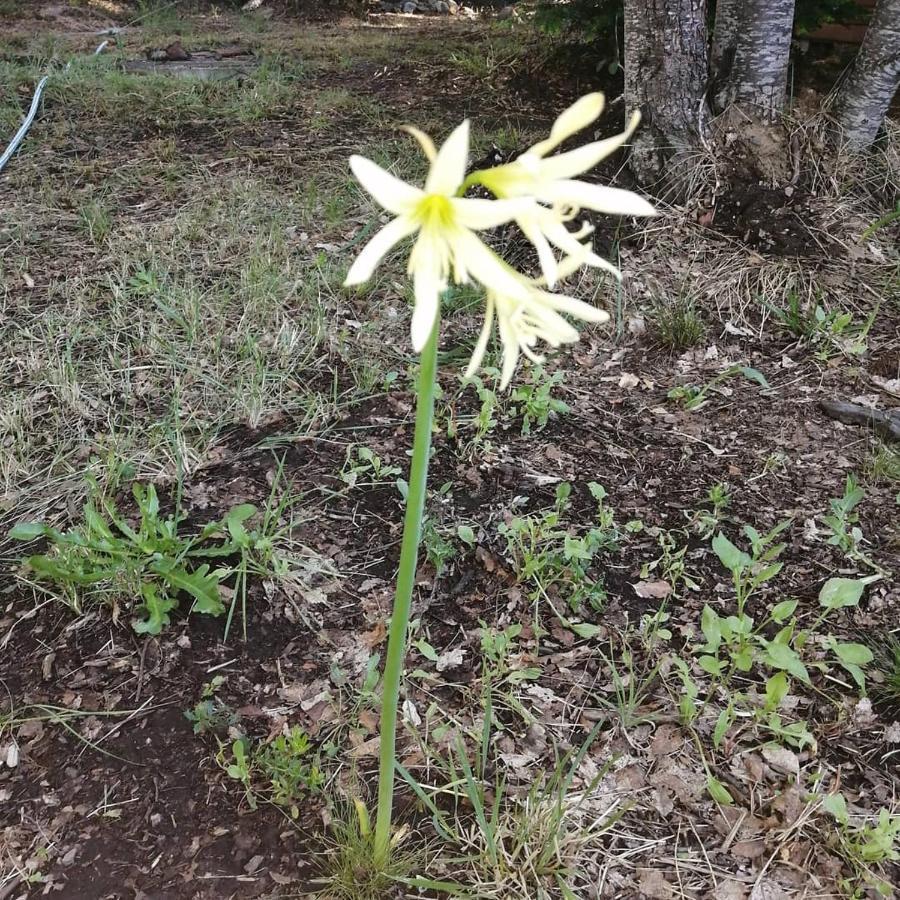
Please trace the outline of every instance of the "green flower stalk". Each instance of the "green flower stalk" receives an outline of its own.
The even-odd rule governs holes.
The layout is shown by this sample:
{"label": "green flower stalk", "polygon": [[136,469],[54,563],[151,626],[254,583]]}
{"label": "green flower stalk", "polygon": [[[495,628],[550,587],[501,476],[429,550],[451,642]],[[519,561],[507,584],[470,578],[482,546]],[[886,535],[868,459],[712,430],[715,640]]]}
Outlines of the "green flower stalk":
{"label": "green flower stalk", "polygon": [[[624,143],[639,123],[635,115],[622,135],[551,156],[563,142],[592,123],[604,108],[602,94],[589,94],[558,116],[547,140],[540,142],[511,164],[465,176],[468,161],[469,122],[462,122],[439,149],[426,134],[411,126],[405,128],[417,141],[431,165],[423,188],[407,184],[365,157],[352,156],[349,164],[358,181],[393,218],[374,235],[351,266],[344,284],[350,286],[366,282],[388,253],[401,241],[413,238],[407,268],[415,293],[410,333],[414,351],[421,352],[413,451],[399,567],[382,687],[378,800],[373,843],[373,865],[384,872],[390,860],[397,717],[410,611],[422,529],[433,418],[441,298],[450,284],[477,283],[486,291],[485,319],[467,374],[471,376],[481,363],[496,322],[503,349],[501,388],[508,387],[522,354],[536,363],[544,359],[533,350],[540,340],[554,348],[577,340],[580,334],[565,317],[596,323],[608,321],[608,314],[582,301],[546,290],[584,266],[602,268],[621,278],[617,270],[594,253],[587,238],[592,230],[588,222],[573,232],[566,227],[582,208],[629,216],[653,215],[654,210],[646,200],[631,192],[575,180]],[[505,263],[477,234],[511,222],[515,222],[538,251],[543,277],[532,280]],[[473,184],[488,188],[495,199],[468,198],[463,195]]]}
{"label": "green flower stalk", "polygon": [[438,315],[421,354],[418,383],[414,438],[396,591],[390,626],[382,686],[383,695],[380,728],[378,801],[374,837],[374,860],[379,869],[385,866],[390,855],[396,731],[401,677],[405,655],[412,594],[415,581],[426,494],[434,407],[439,319]]}

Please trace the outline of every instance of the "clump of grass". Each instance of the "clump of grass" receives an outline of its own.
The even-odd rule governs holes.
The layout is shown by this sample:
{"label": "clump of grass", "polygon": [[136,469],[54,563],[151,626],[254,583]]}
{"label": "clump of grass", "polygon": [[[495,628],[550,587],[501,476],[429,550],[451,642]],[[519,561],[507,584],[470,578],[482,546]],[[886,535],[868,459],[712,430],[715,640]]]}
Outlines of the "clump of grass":
{"label": "clump of grass", "polygon": [[88,201],[78,209],[78,215],[79,225],[88,235],[93,244],[102,244],[108,236],[112,228],[112,220],[109,210],[102,202],[93,199]]}
{"label": "clump of grass", "polygon": [[877,448],[868,462],[866,469],[866,474],[871,481],[878,482],[896,483],[900,482],[900,451],[887,445],[882,445]]}
{"label": "clump of grass", "polygon": [[322,865],[322,875],[316,880],[323,887],[318,896],[326,900],[381,900],[393,896],[402,896],[397,890],[400,885],[413,883],[413,873],[423,870],[423,861],[420,851],[401,849],[401,844],[405,835],[404,829],[397,833],[392,841],[393,849],[384,868],[375,864],[373,834],[368,812],[361,801],[355,800],[352,808],[348,805],[340,811],[332,824],[331,846]]}
{"label": "clump of grass", "polygon": [[869,646],[874,656],[872,666],[878,672],[878,677],[869,680],[870,691],[876,702],[894,709],[900,709],[900,637],[893,633],[889,633],[872,641],[871,636]]}
{"label": "clump of grass", "polygon": [[681,351],[698,345],[706,335],[706,326],[692,297],[682,294],[672,300],[660,299],[656,301],[649,315],[651,333],[656,342],[674,351]]}

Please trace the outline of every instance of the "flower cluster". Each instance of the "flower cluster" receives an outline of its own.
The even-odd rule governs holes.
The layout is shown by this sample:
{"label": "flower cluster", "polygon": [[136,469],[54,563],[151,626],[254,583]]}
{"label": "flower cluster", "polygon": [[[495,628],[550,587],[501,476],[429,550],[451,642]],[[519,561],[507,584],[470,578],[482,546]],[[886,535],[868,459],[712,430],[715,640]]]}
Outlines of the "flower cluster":
{"label": "flower cluster", "polygon": [[[503,351],[501,388],[510,384],[520,353],[540,363],[534,348],[540,340],[553,347],[578,340],[578,333],[563,314],[592,323],[608,321],[608,314],[582,301],[549,291],[583,265],[605,269],[620,278],[619,270],[593,252],[588,238],[593,228],[585,221],[573,231],[566,226],[584,209],[617,215],[648,216],[655,212],[648,202],[632,192],[576,180],[627,141],[640,121],[636,112],[624,133],[551,156],[560,144],[595,121],[603,110],[603,95],[595,92],[580,99],[557,118],[548,137],[507,164],[466,175],[469,145],[469,121],[456,128],[439,150],[427,135],[412,126],[405,129],[418,141],[431,166],[423,188],[407,184],[363,156],[351,156],[350,167],[361,184],[394,218],[368,242],[350,269],[344,284],[357,285],[369,279],[386,254],[403,239],[414,237],[408,263],[415,298],[411,330],[413,348],[420,352],[431,335],[438,317],[440,298],[450,283],[478,282],[486,291],[486,318],[467,373],[473,374],[482,361],[496,318]],[[514,221],[536,249],[543,278],[531,279],[511,268],[475,234]],[[462,196],[476,184],[486,188],[496,199],[479,199]]]}

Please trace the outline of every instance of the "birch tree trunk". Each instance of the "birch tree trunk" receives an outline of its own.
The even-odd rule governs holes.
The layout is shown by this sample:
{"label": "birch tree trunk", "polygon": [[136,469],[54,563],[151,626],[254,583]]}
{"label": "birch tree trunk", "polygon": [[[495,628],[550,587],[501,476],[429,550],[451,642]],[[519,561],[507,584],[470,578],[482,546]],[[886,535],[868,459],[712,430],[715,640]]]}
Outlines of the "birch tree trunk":
{"label": "birch tree trunk", "polygon": [[839,89],[835,105],[835,116],[850,146],[856,149],[864,149],[874,141],[892,99],[900,83],[900,0],[879,0],[856,58],[847,77]]}
{"label": "birch tree trunk", "polygon": [[734,58],[729,84],[723,93],[723,100],[753,107],[757,115],[764,121],[775,121],[784,108],[787,76],[793,27],[795,0],[744,0]]}
{"label": "birch tree trunk", "polygon": [[712,81],[720,89],[727,83],[734,63],[742,19],[742,12],[745,6],[744,0],[717,0],[712,41],[710,65]]}
{"label": "birch tree trunk", "polygon": [[638,179],[645,184],[660,178],[664,174],[675,175],[669,163],[672,158],[696,150],[700,145],[699,134],[708,118],[705,102],[708,72],[706,12],[706,0],[626,0],[624,16],[625,28],[625,97],[627,110],[640,109],[644,118],[634,140],[630,165]]}

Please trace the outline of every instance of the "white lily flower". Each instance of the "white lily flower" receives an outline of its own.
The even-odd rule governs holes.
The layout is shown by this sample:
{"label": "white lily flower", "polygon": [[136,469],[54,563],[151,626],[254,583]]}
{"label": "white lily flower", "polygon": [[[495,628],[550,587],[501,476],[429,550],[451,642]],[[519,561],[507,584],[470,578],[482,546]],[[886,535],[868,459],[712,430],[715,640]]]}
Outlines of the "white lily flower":
{"label": "white lily flower", "polygon": [[428,137],[416,129],[407,129],[418,139],[432,164],[423,189],[407,184],[365,157],[351,156],[350,166],[357,179],[381,206],[396,216],[373,237],[360,253],[348,272],[345,285],[357,285],[367,280],[388,252],[400,241],[412,235],[417,236],[409,258],[408,271],[413,280],[415,301],[411,329],[413,347],[418,352],[423,348],[431,333],[438,311],[441,293],[446,289],[450,278],[460,284],[472,279],[507,296],[526,299],[527,291],[522,282],[473,232],[510,222],[530,204],[527,199],[490,200],[461,198],[456,195],[464,180],[468,154],[469,124],[467,120],[456,128],[438,151]]}
{"label": "white lily flower", "polygon": [[[544,363],[544,357],[535,353],[534,348],[539,339],[554,348],[579,340],[579,331],[560,314],[564,313],[587,322],[602,323],[609,321],[608,313],[582,301],[563,295],[555,294],[542,290],[539,282],[530,282],[522,278],[521,282],[528,292],[525,300],[488,288],[484,324],[465,375],[470,378],[478,369],[486,351],[496,315],[503,352],[500,389],[504,389],[510,384],[521,353],[537,364]],[[583,264],[583,253],[581,257],[570,257],[559,266],[563,277]]]}
{"label": "white lily flower", "polygon": [[[556,263],[552,245],[570,254],[576,252],[572,242],[585,235],[583,231],[577,236],[570,233],[563,223],[583,208],[609,214],[636,216],[654,216],[655,210],[647,201],[633,192],[576,180],[577,176],[590,170],[619,148],[630,138],[640,121],[640,113],[634,112],[625,131],[613,137],[587,144],[571,151],[552,156],[546,156],[569,137],[591,124],[602,112],[605,97],[600,93],[593,93],[581,98],[557,118],[547,139],[537,144],[510,163],[475,173],[469,181],[482,184],[498,198],[532,198],[532,205],[516,217],[517,223],[537,251],[544,276],[552,287],[557,278]],[[591,252],[584,260],[585,264],[606,269],[620,278],[618,270]]]}

